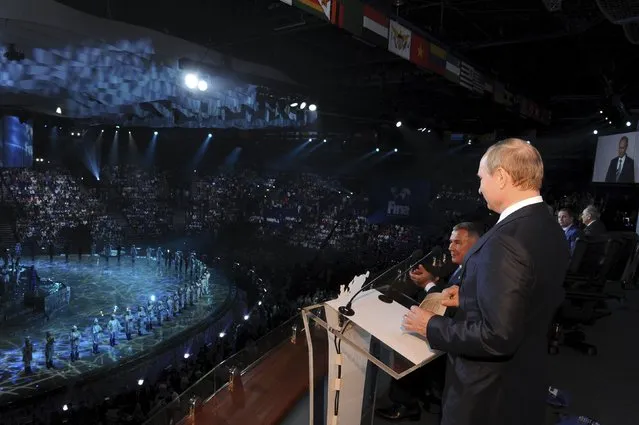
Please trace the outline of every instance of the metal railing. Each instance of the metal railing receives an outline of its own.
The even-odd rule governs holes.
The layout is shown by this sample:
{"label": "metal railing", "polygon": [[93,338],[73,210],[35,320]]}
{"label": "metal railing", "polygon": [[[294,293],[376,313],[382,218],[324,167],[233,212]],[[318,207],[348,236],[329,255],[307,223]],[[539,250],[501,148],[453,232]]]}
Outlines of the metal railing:
{"label": "metal railing", "polygon": [[274,350],[283,344],[290,343],[294,333],[298,334],[302,332],[304,328],[301,315],[297,314],[266,335],[220,363],[202,377],[176,399],[152,413],[150,418],[143,425],[160,425],[177,424],[189,416],[194,414],[196,407],[204,404],[209,403],[218,392],[228,387],[231,375],[244,374],[258,364]]}

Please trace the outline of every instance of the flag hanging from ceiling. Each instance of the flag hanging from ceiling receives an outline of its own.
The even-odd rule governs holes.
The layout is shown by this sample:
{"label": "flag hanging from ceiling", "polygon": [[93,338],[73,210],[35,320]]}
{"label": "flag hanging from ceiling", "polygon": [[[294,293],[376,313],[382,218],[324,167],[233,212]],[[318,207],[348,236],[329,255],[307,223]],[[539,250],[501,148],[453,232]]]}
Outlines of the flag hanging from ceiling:
{"label": "flag hanging from ceiling", "polygon": [[390,21],[389,34],[388,50],[393,53],[408,60],[410,59],[411,47],[411,43],[412,31],[395,21]]}
{"label": "flag hanging from ceiling", "polygon": [[414,33],[413,32],[412,37],[410,51],[410,61],[420,67],[424,68],[428,68],[429,56],[429,46],[428,42],[422,37]]}
{"label": "flag hanging from ceiling", "polygon": [[364,5],[358,0],[342,0],[338,2],[337,25],[342,28],[359,37],[363,36],[362,35],[364,16]]}
{"label": "flag hanging from ceiling", "polygon": [[461,69],[460,71],[460,60],[449,53],[448,52],[446,59],[445,74],[444,76],[452,82],[459,83]]}
{"label": "flag hanging from ceiling", "polygon": [[480,72],[466,62],[462,62],[460,70],[460,84],[464,87],[470,90],[479,94],[484,94],[484,85],[483,78]]}
{"label": "flag hanging from ceiling", "polygon": [[364,12],[363,23],[362,38],[371,43],[385,48],[388,46],[389,30],[389,20],[386,15],[379,12],[368,5],[364,5]]}
{"label": "flag hanging from ceiling", "polygon": [[308,13],[324,19],[331,20],[331,4],[333,0],[293,0],[293,4],[304,11]]}
{"label": "flag hanging from ceiling", "polygon": [[441,75],[445,75],[446,69],[446,62],[447,52],[442,48],[436,44],[430,41],[430,52],[429,69]]}

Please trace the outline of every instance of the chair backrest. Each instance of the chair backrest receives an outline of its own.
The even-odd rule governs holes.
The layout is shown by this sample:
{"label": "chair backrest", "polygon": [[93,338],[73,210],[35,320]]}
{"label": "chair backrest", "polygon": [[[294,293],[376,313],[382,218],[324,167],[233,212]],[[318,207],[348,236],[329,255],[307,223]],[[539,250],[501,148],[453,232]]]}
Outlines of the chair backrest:
{"label": "chair backrest", "polygon": [[634,232],[623,231],[625,232],[608,232],[607,235],[620,241],[621,245],[618,251],[614,261],[607,276],[607,279],[613,281],[620,281],[624,280],[624,274],[628,269],[630,264],[633,260],[636,248],[639,241],[639,236]]}
{"label": "chair backrest", "polygon": [[[615,261],[622,243],[620,239],[605,234],[597,236],[578,238],[576,242],[575,247],[569,268],[569,273],[583,282],[584,281],[591,285],[603,288],[611,268]],[[567,280],[571,280],[570,275]]]}

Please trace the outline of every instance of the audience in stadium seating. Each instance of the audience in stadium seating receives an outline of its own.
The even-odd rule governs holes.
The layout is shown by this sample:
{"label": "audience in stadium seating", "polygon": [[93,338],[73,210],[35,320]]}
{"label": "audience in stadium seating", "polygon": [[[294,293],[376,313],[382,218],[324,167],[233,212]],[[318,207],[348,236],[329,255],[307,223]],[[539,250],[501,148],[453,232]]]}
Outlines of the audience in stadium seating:
{"label": "audience in stadium seating", "polygon": [[[184,232],[195,237],[207,231],[217,237],[230,228],[233,236],[218,248],[230,259],[246,266],[223,265],[234,281],[245,290],[254,309],[249,320],[233,327],[228,336],[166,371],[158,381],[130,388],[107,400],[81,399],[66,412],[42,402],[37,409],[27,409],[0,416],[0,425],[19,423],[45,424],[128,423],[139,424],[151,414],[178,397],[192,384],[223,359],[249,345],[296,313],[300,307],[330,298],[339,284],[366,270],[379,270],[405,256],[417,247],[429,248],[444,241],[451,226],[482,209],[482,200],[476,189],[444,187],[437,189],[429,204],[427,225],[419,228],[399,223],[369,223],[369,204],[366,194],[355,195],[333,180],[311,173],[265,173],[242,169],[236,171],[196,177],[184,198]],[[42,248],[50,242],[62,247],[69,235],[79,229],[88,229],[95,244],[126,244],[136,237],[157,238],[173,236],[176,226],[177,195],[169,175],[155,171],[146,171],[129,166],[112,166],[102,170],[102,183],[90,190],[64,170],[2,170],[2,200],[20,211],[15,230],[23,243],[32,241]],[[570,211],[581,210],[587,233],[601,230],[600,211],[592,205],[604,206],[588,194],[571,194],[551,203],[569,240],[574,238]]]}

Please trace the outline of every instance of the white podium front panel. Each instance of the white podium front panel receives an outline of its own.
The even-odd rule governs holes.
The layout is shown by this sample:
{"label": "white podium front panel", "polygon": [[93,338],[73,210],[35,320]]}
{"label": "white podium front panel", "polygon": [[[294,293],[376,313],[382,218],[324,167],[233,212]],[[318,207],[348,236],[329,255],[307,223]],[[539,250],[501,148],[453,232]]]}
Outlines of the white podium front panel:
{"label": "white podium front panel", "polygon": [[[382,294],[375,289],[359,293],[352,304],[355,315],[343,318],[350,320],[399,354],[415,365],[420,365],[430,362],[443,353],[431,348],[425,338],[409,333],[404,332],[401,328],[401,322],[403,317],[409,310],[394,300],[391,304],[382,302],[377,297]],[[342,300],[333,300],[325,303],[336,311],[344,304]]]}

